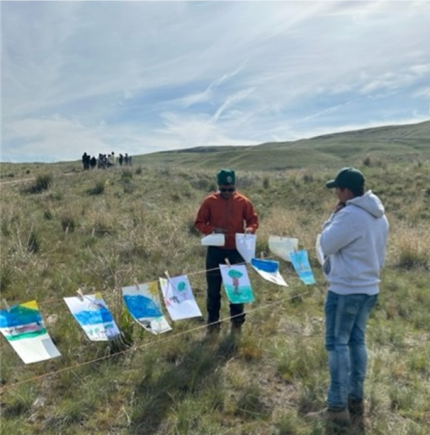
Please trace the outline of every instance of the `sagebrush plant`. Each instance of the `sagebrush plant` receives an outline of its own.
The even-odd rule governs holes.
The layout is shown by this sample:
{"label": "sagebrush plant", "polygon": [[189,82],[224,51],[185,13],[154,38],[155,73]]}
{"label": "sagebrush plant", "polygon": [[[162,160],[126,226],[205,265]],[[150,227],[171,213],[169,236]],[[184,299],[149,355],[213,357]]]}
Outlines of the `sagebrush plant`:
{"label": "sagebrush plant", "polygon": [[27,190],[28,193],[40,193],[50,188],[53,182],[53,177],[52,173],[45,173],[37,175],[36,179],[34,182]]}
{"label": "sagebrush plant", "polygon": [[101,179],[96,179],[94,182],[94,186],[91,188],[90,188],[87,190],[88,194],[93,195],[100,195],[104,193],[105,191],[106,184],[106,180],[103,178]]}
{"label": "sagebrush plant", "polygon": [[[285,288],[268,283],[248,267],[256,302],[247,307],[247,318],[241,340],[235,341],[229,336],[228,305],[223,294],[221,316],[225,320],[218,342],[205,342],[204,318],[171,322],[173,331],[153,337],[126,314],[119,289],[124,286],[157,280],[168,272],[170,276],[188,274],[200,310],[205,313],[205,251],[192,224],[203,197],[216,189],[215,171],[167,166],[138,166],[136,170],[116,168],[81,172],[78,162],[48,165],[54,181],[45,194],[29,195],[21,189],[26,178],[30,187],[36,177],[48,173],[47,165],[17,165],[13,167],[14,181],[1,186],[1,295],[11,305],[36,299],[49,332],[61,353],[59,358],[25,366],[7,342],[1,340],[2,433],[25,434],[211,434],[323,434],[323,426],[305,421],[302,414],[322,408],[328,381],[326,355],[323,344],[323,308],[326,286],[315,255],[315,238],[336,203],[335,195],[323,185],[340,168],[298,168],[285,171],[237,171],[238,189],[251,199],[260,218],[256,255],[274,258],[268,248],[268,236],[274,235],[299,238],[299,248],[308,249],[317,284],[313,286],[302,285],[289,263],[279,259],[280,271],[290,286]],[[429,231],[430,197],[425,180],[430,179],[429,161],[376,164],[378,158],[371,155],[368,166],[358,159],[370,189],[380,196],[386,207],[391,229],[379,303],[368,320],[369,374],[366,389],[372,434],[426,435],[430,424],[430,371],[428,361],[430,353]],[[89,342],[61,299],[75,294],[79,287],[86,294],[101,292],[124,336],[116,342]]]}

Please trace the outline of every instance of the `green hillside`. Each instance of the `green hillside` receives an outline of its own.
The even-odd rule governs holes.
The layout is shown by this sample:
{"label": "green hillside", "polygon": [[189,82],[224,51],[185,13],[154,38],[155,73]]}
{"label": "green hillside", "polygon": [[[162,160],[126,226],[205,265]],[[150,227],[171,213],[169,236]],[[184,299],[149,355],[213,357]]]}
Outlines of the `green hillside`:
{"label": "green hillside", "polygon": [[300,168],[306,166],[316,166],[335,167],[347,164],[361,164],[366,157],[369,164],[379,164],[385,161],[413,160],[425,158],[430,158],[430,120],[418,124],[380,127],[320,136],[291,142],[267,143],[254,146],[223,146],[199,147],[188,149],[155,153],[135,157],[135,163],[145,166],[170,165],[199,168],[204,169],[222,165],[244,170],[278,170],[292,168]]}

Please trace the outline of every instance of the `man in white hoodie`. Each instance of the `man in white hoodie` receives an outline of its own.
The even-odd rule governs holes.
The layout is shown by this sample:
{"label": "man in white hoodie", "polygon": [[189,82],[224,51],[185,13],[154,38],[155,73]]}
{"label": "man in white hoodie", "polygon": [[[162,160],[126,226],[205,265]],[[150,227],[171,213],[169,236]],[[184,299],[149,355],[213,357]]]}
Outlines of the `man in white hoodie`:
{"label": "man in white hoodie", "polygon": [[323,268],[329,284],[325,307],[325,345],[328,352],[328,360],[330,376],[330,385],[327,398],[328,408],[322,412],[327,420],[334,423],[364,425],[363,387],[366,375],[367,355],[365,340],[365,331],[369,313],[376,304],[379,291],[380,271],[384,263],[389,226],[381,200],[370,191],[365,191],[365,178],[359,170],[352,168],[343,168],[334,179],[326,183],[327,188],[334,188],[339,201],[333,213],[324,225],[320,241],[322,250],[326,259]]}

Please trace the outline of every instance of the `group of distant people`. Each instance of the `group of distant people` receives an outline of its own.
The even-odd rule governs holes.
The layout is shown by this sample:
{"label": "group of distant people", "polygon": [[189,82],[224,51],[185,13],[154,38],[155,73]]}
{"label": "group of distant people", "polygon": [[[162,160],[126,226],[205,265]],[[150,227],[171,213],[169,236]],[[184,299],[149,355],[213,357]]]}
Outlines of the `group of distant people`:
{"label": "group of distant people", "polygon": [[125,155],[121,154],[117,157],[113,151],[109,154],[101,154],[100,152],[97,159],[95,156],[92,157],[85,152],[82,156],[82,162],[84,171],[85,170],[93,169],[97,167],[99,169],[105,169],[117,166],[117,162],[121,166],[132,166],[132,156],[129,156],[127,152]]}

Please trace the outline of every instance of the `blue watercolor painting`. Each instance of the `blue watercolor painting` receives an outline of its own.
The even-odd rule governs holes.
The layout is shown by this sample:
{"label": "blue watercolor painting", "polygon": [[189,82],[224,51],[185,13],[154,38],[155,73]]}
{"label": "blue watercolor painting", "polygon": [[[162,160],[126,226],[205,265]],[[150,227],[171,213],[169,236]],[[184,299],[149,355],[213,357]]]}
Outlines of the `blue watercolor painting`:
{"label": "blue watercolor painting", "polygon": [[220,265],[220,269],[222,278],[223,285],[229,300],[232,304],[245,303],[250,303],[255,300],[248,276],[247,270],[245,265],[236,265],[232,266],[226,265]]}
{"label": "blue watercolor painting", "polygon": [[65,301],[74,317],[78,322],[85,332],[90,340],[95,341],[106,341],[117,337],[121,334],[116,324],[101,295],[98,293],[94,295],[85,295],[81,298],[77,297],[64,298]]}
{"label": "blue watercolor painting", "polygon": [[157,280],[156,281],[143,284],[136,284],[133,286],[123,287],[122,292],[125,305],[133,318],[143,327],[154,334],[160,334],[171,330],[170,326],[167,322],[162,312]]}
{"label": "blue watercolor painting", "polygon": [[132,313],[134,317],[138,318],[151,317],[158,317],[162,315],[160,308],[149,298],[141,295],[133,296],[128,295],[124,295],[124,300],[128,310]]}
{"label": "blue watercolor painting", "polygon": [[304,284],[308,285],[315,284],[316,282],[309,262],[308,253],[306,250],[302,250],[290,253],[290,257],[294,268],[299,277]]}
{"label": "blue watercolor painting", "polygon": [[99,310],[89,311],[83,311],[74,313],[75,317],[81,325],[94,325],[101,324],[113,321],[112,315],[107,308],[103,306],[99,306]]}
{"label": "blue watercolor painting", "polygon": [[20,326],[33,323],[42,323],[42,318],[34,300],[30,302],[25,304],[21,304],[11,307],[9,311],[5,310],[0,310],[0,327],[11,327]]}
{"label": "blue watercolor painting", "polygon": [[254,258],[251,261],[252,266],[262,271],[269,273],[276,273],[279,269],[279,262],[271,260],[265,260]]}
{"label": "blue watercolor painting", "polygon": [[31,301],[26,303],[20,304],[12,307],[8,310],[0,310],[0,331],[11,345],[20,357],[26,364],[41,361],[59,356],[61,355],[53,343],[46,329],[36,301]]}
{"label": "blue watercolor painting", "polygon": [[252,266],[258,273],[261,276],[266,280],[277,285],[287,287],[288,285],[280,274],[279,269],[279,262],[271,260],[266,260],[253,258],[251,261]]}

